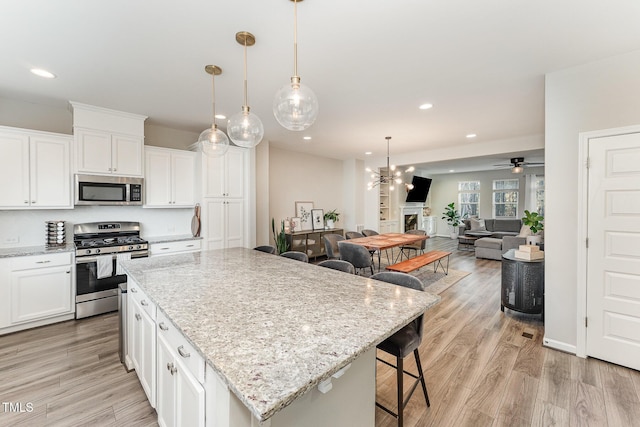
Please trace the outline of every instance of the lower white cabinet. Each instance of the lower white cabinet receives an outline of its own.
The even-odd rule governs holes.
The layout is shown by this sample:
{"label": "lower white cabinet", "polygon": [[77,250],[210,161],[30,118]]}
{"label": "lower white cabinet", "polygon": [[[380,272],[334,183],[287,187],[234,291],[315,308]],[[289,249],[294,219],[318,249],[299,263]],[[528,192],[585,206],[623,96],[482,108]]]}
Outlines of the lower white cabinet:
{"label": "lower white cabinet", "polygon": [[153,243],[149,245],[149,255],[151,256],[166,255],[179,253],[192,252],[196,252],[201,250],[201,239],[192,239],[194,240],[175,241],[171,242],[157,243]]}
{"label": "lower white cabinet", "polygon": [[72,318],[75,308],[74,299],[72,253],[53,254],[16,257],[4,262],[0,295],[3,301],[3,314],[0,318],[0,334],[42,325]]}
{"label": "lower white cabinet", "polygon": [[156,311],[155,304],[149,299],[135,282],[130,282],[128,288],[128,302],[127,315],[129,356],[144,391],[152,407],[156,408],[156,325],[155,321]]}
{"label": "lower white cabinet", "polygon": [[204,377],[204,360],[168,320],[159,313],[158,318],[157,340],[158,348],[157,378],[158,382],[157,403],[158,425],[165,427],[181,426],[186,427],[205,427],[205,402]]}
{"label": "lower white cabinet", "polygon": [[398,227],[398,221],[394,220],[392,221],[380,221],[379,232],[379,233],[383,234],[384,233],[397,233],[399,232]]}
{"label": "lower white cabinet", "polygon": [[215,198],[204,200],[204,211],[206,228],[207,244],[207,249],[219,249],[245,246],[245,203],[243,199],[230,199]]}

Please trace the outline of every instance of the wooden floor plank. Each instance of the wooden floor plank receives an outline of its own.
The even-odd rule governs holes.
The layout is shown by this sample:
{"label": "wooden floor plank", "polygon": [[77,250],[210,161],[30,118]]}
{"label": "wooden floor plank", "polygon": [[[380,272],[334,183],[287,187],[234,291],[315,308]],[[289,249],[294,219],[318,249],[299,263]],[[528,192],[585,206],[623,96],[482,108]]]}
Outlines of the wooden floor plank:
{"label": "wooden floor plank", "polygon": [[540,427],[553,427],[551,426],[564,427],[569,426],[569,414],[567,410],[556,406],[548,402],[537,399],[535,403],[533,417],[531,426]]}
{"label": "wooden floor plank", "polygon": [[573,387],[570,400],[571,406],[569,413],[571,426],[602,426],[607,425],[606,411],[600,409],[605,407],[605,403],[602,389],[593,386],[579,381],[575,381]]}

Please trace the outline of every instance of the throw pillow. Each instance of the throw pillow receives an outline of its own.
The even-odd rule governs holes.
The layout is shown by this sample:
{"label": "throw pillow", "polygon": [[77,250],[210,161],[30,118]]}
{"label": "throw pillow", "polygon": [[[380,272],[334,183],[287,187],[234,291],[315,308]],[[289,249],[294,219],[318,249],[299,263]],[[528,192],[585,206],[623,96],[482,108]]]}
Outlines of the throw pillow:
{"label": "throw pillow", "polygon": [[524,237],[531,236],[532,234],[531,230],[528,226],[524,225],[523,224],[518,235],[518,237]]}
{"label": "throw pillow", "polygon": [[484,219],[476,219],[472,218],[471,220],[470,218],[470,227],[472,232],[482,231],[486,231],[486,228]]}

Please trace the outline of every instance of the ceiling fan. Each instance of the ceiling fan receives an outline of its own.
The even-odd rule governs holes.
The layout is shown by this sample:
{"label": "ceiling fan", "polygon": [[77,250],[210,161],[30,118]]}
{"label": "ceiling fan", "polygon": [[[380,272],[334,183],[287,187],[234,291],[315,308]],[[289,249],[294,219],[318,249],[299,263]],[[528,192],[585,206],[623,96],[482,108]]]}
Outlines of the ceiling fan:
{"label": "ceiling fan", "polygon": [[516,157],[510,159],[510,164],[498,164],[493,166],[498,167],[502,168],[507,167],[511,167],[511,172],[515,174],[523,172],[525,166],[526,167],[540,166],[544,166],[544,162],[525,162],[524,157]]}

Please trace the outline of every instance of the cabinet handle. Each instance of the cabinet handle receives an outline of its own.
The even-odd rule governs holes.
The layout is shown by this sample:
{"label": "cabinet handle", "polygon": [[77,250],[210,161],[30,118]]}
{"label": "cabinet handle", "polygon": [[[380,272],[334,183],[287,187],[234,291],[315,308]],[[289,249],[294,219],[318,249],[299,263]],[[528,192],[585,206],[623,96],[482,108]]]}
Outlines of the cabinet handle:
{"label": "cabinet handle", "polygon": [[170,371],[172,366],[173,366],[173,363],[167,363],[167,370]]}
{"label": "cabinet handle", "polygon": [[37,202],[34,200],[33,199],[31,203],[34,204]]}
{"label": "cabinet handle", "polygon": [[44,261],[39,261],[35,262],[38,264],[42,264],[49,263],[52,261],[48,260],[42,260]]}
{"label": "cabinet handle", "polygon": [[188,245],[185,247],[194,247],[194,245],[192,244]]}
{"label": "cabinet handle", "polygon": [[177,372],[177,368],[172,364],[172,366],[170,370],[171,375],[173,375]]}
{"label": "cabinet handle", "polygon": [[171,248],[168,247],[162,247],[164,248],[160,248],[160,250],[167,250]]}
{"label": "cabinet handle", "polygon": [[69,274],[72,272],[68,271],[65,273]]}
{"label": "cabinet handle", "polygon": [[137,313],[135,315],[136,320],[139,321],[141,320],[141,315]]}
{"label": "cabinet handle", "polygon": [[131,292],[133,293],[137,293],[138,292],[136,288],[131,288]]}
{"label": "cabinet handle", "polygon": [[190,353],[186,353],[184,350],[184,348],[182,345],[177,348],[179,355],[185,358],[189,358],[190,357]]}
{"label": "cabinet handle", "polygon": [[113,171],[117,171],[117,168],[113,168]]}
{"label": "cabinet handle", "polygon": [[27,200],[25,200],[24,203],[27,204],[30,202]]}
{"label": "cabinet handle", "polygon": [[159,322],[159,328],[164,331],[166,331],[170,328],[168,327],[163,323],[165,322],[161,322],[160,324]]}
{"label": "cabinet handle", "polygon": [[142,305],[140,306],[148,306],[148,302],[145,300],[141,300],[140,304]]}

